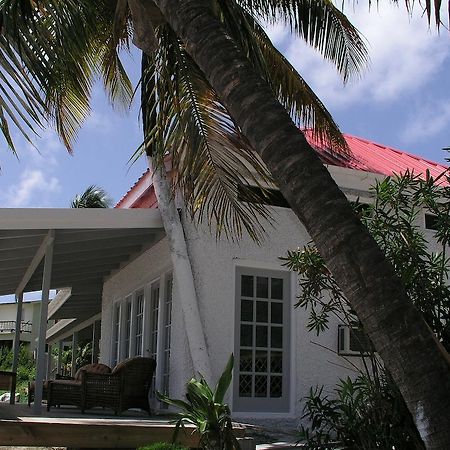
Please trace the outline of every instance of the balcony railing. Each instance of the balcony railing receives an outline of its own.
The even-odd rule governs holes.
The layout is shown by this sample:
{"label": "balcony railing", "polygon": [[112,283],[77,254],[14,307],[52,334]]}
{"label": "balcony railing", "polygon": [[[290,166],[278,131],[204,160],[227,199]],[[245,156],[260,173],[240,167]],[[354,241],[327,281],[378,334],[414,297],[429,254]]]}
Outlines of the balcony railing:
{"label": "balcony railing", "polygon": [[[13,333],[15,332],[16,322],[14,321],[0,321],[0,333]],[[24,333],[31,333],[32,329],[32,325],[31,322],[26,322],[22,321],[21,324],[21,332]]]}

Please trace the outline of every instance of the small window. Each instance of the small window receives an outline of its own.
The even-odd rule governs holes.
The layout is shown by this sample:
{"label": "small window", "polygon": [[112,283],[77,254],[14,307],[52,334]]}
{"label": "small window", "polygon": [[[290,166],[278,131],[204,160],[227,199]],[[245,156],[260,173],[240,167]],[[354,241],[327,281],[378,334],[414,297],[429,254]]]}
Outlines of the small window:
{"label": "small window", "polygon": [[425,228],[431,230],[437,230],[438,228],[438,218],[436,215],[427,213],[425,215]]}
{"label": "small window", "polygon": [[374,350],[372,345],[369,339],[362,329],[356,326],[338,325],[338,354],[346,356],[357,356],[366,355]]}
{"label": "small window", "polygon": [[291,207],[280,191],[276,189],[263,189],[259,187],[255,186],[248,186],[238,185],[238,194],[237,196],[239,201],[246,201],[244,202],[263,204],[280,207],[289,208]]}

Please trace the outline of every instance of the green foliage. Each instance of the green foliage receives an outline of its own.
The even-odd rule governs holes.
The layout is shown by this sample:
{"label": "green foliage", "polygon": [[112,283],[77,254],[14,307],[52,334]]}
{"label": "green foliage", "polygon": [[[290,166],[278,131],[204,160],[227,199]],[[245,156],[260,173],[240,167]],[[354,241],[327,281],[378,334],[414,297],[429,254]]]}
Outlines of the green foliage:
{"label": "green foliage", "polygon": [[[430,327],[447,350],[450,350],[450,288],[447,283],[449,273],[448,244],[450,240],[450,187],[441,186],[431,177],[424,181],[410,172],[403,176],[389,177],[378,183],[372,190],[374,197],[374,203],[370,205],[355,204],[355,209],[370,232],[394,267],[396,273],[402,281],[409,297],[422,314]],[[335,315],[342,323],[356,323],[357,319],[314,245],[308,245],[301,250],[289,251],[287,257],[282,258],[286,266],[298,273],[301,292],[296,306],[306,309],[310,312],[308,328],[319,333],[327,328],[330,316]],[[436,247],[432,252],[428,251],[427,236],[424,231],[422,215],[424,210],[434,216]]]}
{"label": "green foliage", "polygon": [[[402,281],[411,300],[422,313],[429,326],[446,349],[450,351],[450,289],[448,285],[449,259],[447,255],[450,236],[450,187],[441,185],[430,176],[424,181],[410,172],[402,176],[388,177],[373,188],[374,202],[370,205],[355,204],[355,210],[394,267],[397,274]],[[310,427],[302,429],[301,438],[307,442],[309,448],[333,448],[333,442],[350,449],[392,448],[397,449],[422,449],[423,445],[418,436],[411,417],[397,388],[373,351],[362,357],[363,366],[355,380],[341,380],[335,389],[333,399],[325,394],[322,388],[311,389],[310,394],[306,399],[303,419],[310,420]],[[301,250],[291,251],[283,259],[286,266],[298,272],[301,291],[297,305],[309,312],[308,329],[319,334],[328,328],[330,316],[337,317],[339,321],[347,325],[360,327],[358,320],[315,247],[309,244]],[[423,212],[433,215],[435,231],[423,231]],[[433,234],[437,244],[429,251],[428,239]]]}
{"label": "green foliage", "polygon": [[77,194],[71,203],[71,208],[108,208],[111,206],[112,202],[105,190],[95,185],[91,185],[81,194]]}
{"label": "green foliage", "polygon": [[310,427],[301,427],[300,440],[306,441],[308,449],[325,449],[332,448],[361,450],[384,449],[407,450],[423,450],[424,447],[410,414],[397,388],[385,371],[382,369],[376,376],[362,373],[353,380],[349,378],[340,381],[334,390],[334,395],[330,397],[324,393],[323,387],[310,388],[310,394],[305,399],[305,403],[303,419],[308,419]]}
{"label": "green foliage", "polygon": [[231,450],[240,448],[239,444],[234,436],[231,417],[231,413],[228,405],[224,403],[224,397],[231,383],[233,367],[233,355],[231,355],[214,391],[208,384],[202,376],[200,380],[193,378],[187,383],[187,390],[186,397],[187,401],[172,399],[161,393],[157,393],[158,398],[163,402],[176,407],[180,409],[179,418],[176,423],[177,425],[174,440],[175,441],[180,428],[187,424],[192,424],[196,426],[200,436],[200,443],[202,447],[207,450]]}
{"label": "green foliage", "polygon": [[76,365],[77,370],[87,364],[91,363],[92,359],[92,342],[90,341],[85,341],[87,342],[80,343],[77,348]]}
{"label": "green foliage", "polygon": [[[35,361],[27,345],[20,344],[19,356],[17,374],[17,391],[23,391],[28,381],[35,379]],[[13,357],[13,348],[3,347],[0,350],[0,370],[10,371],[12,367]]]}
{"label": "green foliage", "polygon": [[185,447],[183,447],[172,443],[158,442],[160,443],[155,443],[151,445],[138,448],[138,450],[189,450]]}

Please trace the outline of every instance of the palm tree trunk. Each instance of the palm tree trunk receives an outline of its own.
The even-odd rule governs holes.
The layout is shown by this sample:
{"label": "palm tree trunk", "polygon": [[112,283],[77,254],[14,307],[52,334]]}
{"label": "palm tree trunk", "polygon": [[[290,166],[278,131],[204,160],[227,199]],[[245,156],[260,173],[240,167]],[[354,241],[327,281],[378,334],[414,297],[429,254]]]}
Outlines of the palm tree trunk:
{"label": "palm tree trunk", "polygon": [[[177,295],[181,306],[189,349],[194,371],[201,374],[210,384],[212,381],[212,373],[208,351],[195,286],[195,282],[183,227],[171,190],[164,164],[160,167],[154,163],[153,148],[146,144],[145,147],[148,165],[150,171],[154,190],[169,246]],[[141,25],[141,34],[135,31],[133,41],[143,50],[142,61],[142,88],[141,101],[143,121],[144,144],[146,140],[146,133],[155,119],[155,114],[147,109],[148,97],[153,95],[153,80],[146,77],[146,71],[148,62],[146,54],[150,53],[153,48],[154,39],[147,39]],[[154,8],[139,8],[139,2],[131,1],[130,6],[132,12],[138,10],[142,18],[149,14],[154,15]],[[147,18],[143,23],[151,21]]]}
{"label": "palm tree trunk", "polygon": [[256,75],[247,59],[241,53],[213,15],[208,0],[155,0],[165,18],[186,45],[187,50],[203,71],[234,119],[268,167],[286,199],[311,236],[338,283],[353,307],[376,348],[401,391],[427,448],[448,450],[450,446],[450,415],[447,410],[450,403],[450,361],[448,355],[439,344],[419,313],[412,305],[395,273],[374,241],[353,213],[348,202],[319,159],[264,81]]}
{"label": "palm tree trunk", "polygon": [[177,294],[180,303],[186,330],[187,339],[194,371],[201,374],[210,384],[212,381],[212,374],[208,352],[196,292],[193,273],[180,217],[171,194],[171,190],[164,167],[154,167],[151,155],[147,157],[148,165],[152,175],[152,181],[165,231],[169,245]]}

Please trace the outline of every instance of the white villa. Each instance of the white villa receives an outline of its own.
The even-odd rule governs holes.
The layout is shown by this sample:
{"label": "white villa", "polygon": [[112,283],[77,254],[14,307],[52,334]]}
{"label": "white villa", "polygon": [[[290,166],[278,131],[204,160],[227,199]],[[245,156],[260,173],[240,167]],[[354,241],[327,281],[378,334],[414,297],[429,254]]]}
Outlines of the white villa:
{"label": "white villa", "polygon": [[[297,276],[282,266],[279,257],[309,242],[310,238],[292,211],[280,199],[271,207],[277,224],[268,233],[265,242],[259,246],[246,236],[239,242],[219,240],[204,227],[195,225],[182,214],[182,222],[195,279],[201,330],[191,328],[180,305],[183,287],[177,285],[168,244],[158,211],[150,173],[146,172],[119,202],[114,210],[13,210],[0,216],[0,228],[6,236],[9,229],[13,240],[19,235],[26,236],[30,244],[27,252],[17,244],[15,250],[24,253],[22,270],[3,275],[0,281],[0,294],[7,290],[18,295],[25,290],[40,288],[45,272],[43,258],[50,245],[54,245],[50,288],[63,288],[49,305],[48,318],[59,320],[46,332],[49,345],[77,338],[78,333],[91,333],[98,350],[98,360],[112,367],[120,361],[137,354],[156,358],[155,390],[167,391],[173,397],[183,397],[186,380],[195,374],[197,366],[188,344],[189,333],[203,334],[213,378],[217,379],[232,352],[235,356],[235,369],[229,401],[235,418],[298,418],[302,411],[301,398],[308,394],[309,388],[318,384],[334,385],[338,378],[348,374],[339,355],[322,347],[352,355],[349,332],[338,333],[338,323],[332,323],[329,330],[318,337],[306,330],[306,312],[293,309],[298,292]],[[448,168],[442,165],[352,136],[346,136],[352,155],[340,158],[325,148],[316,148],[332,176],[349,199],[370,202],[369,187],[386,175],[412,170],[437,176]],[[3,251],[0,246],[0,270],[4,267]],[[155,400],[153,408],[162,408]]]}
{"label": "white villa", "polygon": [[[20,342],[29,345],[30,352],[34,350],[36,346],[37,330],[38,329],[40,304],[39,301],[24,301],[20,331]],[[0,303],[0,348],[5,347],[12,348],[13,344],[16,326],[16,318],[17,306],[15,302],[8,301],[4,303]]]}

